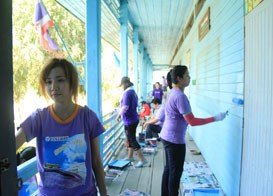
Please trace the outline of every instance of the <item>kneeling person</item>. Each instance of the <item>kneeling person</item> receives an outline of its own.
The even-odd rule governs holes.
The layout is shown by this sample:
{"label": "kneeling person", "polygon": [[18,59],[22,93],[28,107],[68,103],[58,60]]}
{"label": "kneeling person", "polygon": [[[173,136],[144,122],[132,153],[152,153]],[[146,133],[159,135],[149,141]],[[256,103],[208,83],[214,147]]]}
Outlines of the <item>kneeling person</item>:
{"label": "kneeling person", "polygon": [[[160,132],[165,118],[164,105],[159,105],[159,103],[155,97],[152,102],[154,105],[156,110],[155,112],[155,116],[154,116],[148,121],[144,124],[144,126],[146,129],[146,139],[157,138],[158,138],[158,135]],[[155,145],[156,144],[151,141],[150,142],[151,145]]]}

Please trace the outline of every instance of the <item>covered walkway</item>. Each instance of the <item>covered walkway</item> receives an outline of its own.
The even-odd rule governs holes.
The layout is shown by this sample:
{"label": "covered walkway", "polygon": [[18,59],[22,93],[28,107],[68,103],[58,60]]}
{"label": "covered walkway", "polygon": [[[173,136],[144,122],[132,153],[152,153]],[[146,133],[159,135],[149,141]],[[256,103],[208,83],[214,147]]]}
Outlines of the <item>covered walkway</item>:
{"label": "covered walkway", "polygon": [[[106,177],[107,181],[107,186],[109,196],[116,196],[120,194],[124,193],[129,190],[133,191],[133,190],[145,193],[152,196],[157,196],[161,195],[161,181],[164,164],[165,161],[164,156],[164,150],[161,142],[157,142],[156,154],[152,154],[154,153],[145,154],[145,158],[149,161],[144,167],[140,168],[135,168],[134,165],[135,162],[124,169],[120,171],[118,175],[112,178]],[[203,164],[205,161],[198,148],[188,133],[186,139],[187,140],[186,147],[187,151],[186,153],[185,164],[190,163],[197,163]],[[121,150],[116,159],[121,159],[126,157],[126,150],[124,146]],[[195,188],[205,188],[207,182],[203,182],[198,185],[195,184]],[[181,180],[180,195],[183,196],[183,184]]]}
{"label": "covered walkway", "polygon": [[[273,61],[272,55],[273,47],[273,0],[267,0],[151,0],[94,0],[90,1],[62,0],[56,1],[86,23],[86,83],[87,103],[101,118],[101,73],[105,70],[101,70],[100,47],[102,37],[110,43],[120,52],[121,62],[121,71],[123,75],[128,75],[136,85],[139,95],[145,99],[152,86],[151,82],[153,73],[158,70],[169,69],[177,64],[184,64],[189,67],[191,78],[191,83],[186,92],[188,96],[195,115],[199,117],[211,116],[223,111],[229,110],[229,115],[224,121],[203,126],[190,127],[188,131],[199,148],[206,161],[218,180],[226,196],[273,196],[273,164],[273,149],[272,145],[273,135],[273,91],[273,73],[272,69]],[[0,0],[0,41],[0,82],[2,86],[0,90],[1,97],[0,134],[0,192],[3,196],[16,194],[18,184],[15,152],[13,98],[12,1],[8,0]],[[138,189],[157,196],[159,189],[155,184],[160,184],[160,179],[164,158],[160,144],[158,152],[152,159],[153,168],[147,167],[140,169],[128,169],[117,179],[120,183],[113,182],[108,184],[109,191],[113,194],[119,193],[128,188]],[[109,126],[101,141],[101,148],[105,148],[102,156],[106,164],[115,153],[117,144],[121,144],[120,138],[122,125],[113,123]],[[243,104],[239,105],[233,102],[234,98],[243,100]],[[114,135],[116,129],[121,131]],[[191,160],[189,156],[185,159]]]}

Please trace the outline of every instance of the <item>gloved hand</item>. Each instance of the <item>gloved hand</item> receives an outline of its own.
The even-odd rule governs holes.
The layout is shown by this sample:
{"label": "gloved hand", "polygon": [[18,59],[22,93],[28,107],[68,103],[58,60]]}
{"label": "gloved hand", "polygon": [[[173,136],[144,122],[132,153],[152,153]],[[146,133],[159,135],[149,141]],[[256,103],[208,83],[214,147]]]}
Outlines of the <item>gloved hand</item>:
{"label": "gloved hand", "polygon": [[228,115],[228,111],[224,112],[222,112],[218,114],[215,116],[214,117],[215,121],[221,121]]}

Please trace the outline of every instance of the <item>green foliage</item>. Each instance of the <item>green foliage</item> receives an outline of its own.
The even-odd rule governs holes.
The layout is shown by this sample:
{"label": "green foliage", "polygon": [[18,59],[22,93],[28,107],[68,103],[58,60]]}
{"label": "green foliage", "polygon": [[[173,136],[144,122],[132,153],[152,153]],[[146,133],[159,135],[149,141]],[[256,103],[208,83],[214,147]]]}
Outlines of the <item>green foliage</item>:
{"label": "green foliage", "polygon": [[[23,99],[28,89],[36,89],[38,94],[38,80],[40,71],[45,62],[52,57],[62,57],[69,58],[69,56],[63,45],[62,41],[59,37],[57,31],[52,27],[50,30],[51,37],[55,40],[62,50],[58,53],[50,53],[45,51],[40,44],[40,35],[36,32],[34,24],[34,11],[36,1],[20,0],[13,0],[13,54],[14,88],[14,99],[16,103]],[[69,13],[55,1],[51,0],[42,0],[56,26],[59,31],[74,62],[82,62],[85,58],[85,24]],[[115,107],[115,103],[119,103],[120,95],[121,97],[120,90],[117,86],[120,80],[120,69],[114,66],[114,62],[110,62],[112,53],[106,52],[111,46],[102,40],[101,54],[102,60],[102,90],[103,108],[107,108],[107,110],[111,110]],[[84,77],[84,68],[81,66],[77,66],[80,76]],[[80,86],[80,94],[85,95],[83,86]]]}
{"label": "green foliage", "polygon": [[[13,54],[14,88],[14,98],[16,102],[23,98],[28,88],[38,89],[38,81],[39,73],[44,63],[50,58],[56,56],[68,57],[67,53],[64,49],[62,42],[54,28],[50,29],[51,36],[58,44],[62,50],[62,52],[56,53],[50,53],[45,51],[40,44],[40,36],[36,31],[34,25],[34,10],[36,1],[20,0],[13,0]],[[72,58],[76,62],[83,61],[85,53],[85,29],[83,23],[69,13],[62,7],[54,1],[50,0],[43,0],[44,4],[54,22],[59,28],[58,28]]]}

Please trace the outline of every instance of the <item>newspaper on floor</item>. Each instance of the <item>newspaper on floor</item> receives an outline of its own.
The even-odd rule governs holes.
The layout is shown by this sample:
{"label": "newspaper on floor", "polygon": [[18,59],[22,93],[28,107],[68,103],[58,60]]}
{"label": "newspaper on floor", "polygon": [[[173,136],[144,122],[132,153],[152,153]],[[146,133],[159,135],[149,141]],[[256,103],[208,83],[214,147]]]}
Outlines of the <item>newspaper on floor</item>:
{"label": "newspaper on floor", "polygon": [[117,179],[123,172],[123,171],[115,169],[110,169],[106,171],[105,177],[106,181],[112,181]]}
{"label": "newspaper on floor", "polygon": [[[193,191],[196,190],[204,191],[200,193],[203,194],[208,194],[208,192],[210,192],[209,194],[213,195],[218,195],[216,190],[221,190],[219,186],[218,182],[216,178],[212,172],[206,162],[185,162],[184,165],[184,170],[181,179],[181,183],[183,183],[183,196],[189,196],[196,195],[198,194]],[[212,194],[213,190],[215,190],[216,192]]]}
{"label": "newspaper on floor", "polygon": [[188,189],[183,191],[183,196],[224,196],[224,194],[221,189],[207,188],[201,188],[197,189]]}
{"label": "newspaper on floor", "polygon": [[146,147],[142,148],[142,150],[143,154],[150,155],[151,154],[155,154],[157,152],[157,148],[155,147]]}
{"label": "newspaper on floor", "polygon": [[128,189],[126,189],[119,195],[122,196],[149,196],[151,195],[140,191]]}

